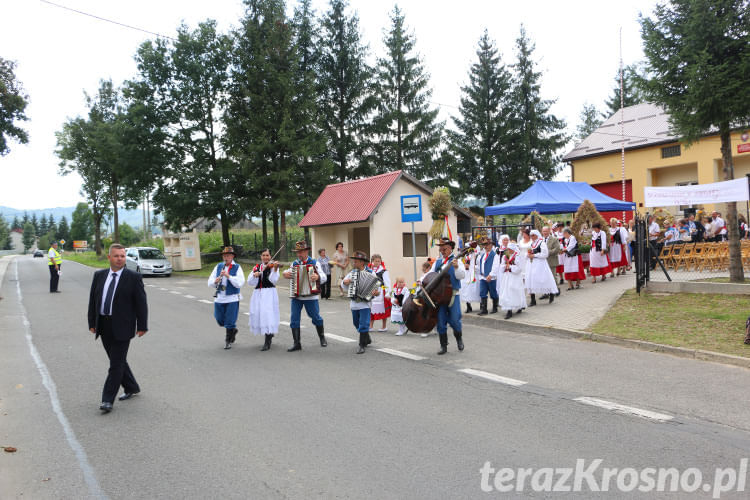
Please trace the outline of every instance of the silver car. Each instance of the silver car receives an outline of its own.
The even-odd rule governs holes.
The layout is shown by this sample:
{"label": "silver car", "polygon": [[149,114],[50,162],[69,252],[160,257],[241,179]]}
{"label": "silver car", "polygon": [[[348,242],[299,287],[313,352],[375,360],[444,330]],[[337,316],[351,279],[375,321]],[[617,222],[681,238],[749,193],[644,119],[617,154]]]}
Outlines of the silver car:
{"label": "silver car", "polygon": [[132,247],[126,249],[126,267],[143,275],[159,275],[170,276],[172,272],[172,266],[163,254],[158,248],[150,247]]}

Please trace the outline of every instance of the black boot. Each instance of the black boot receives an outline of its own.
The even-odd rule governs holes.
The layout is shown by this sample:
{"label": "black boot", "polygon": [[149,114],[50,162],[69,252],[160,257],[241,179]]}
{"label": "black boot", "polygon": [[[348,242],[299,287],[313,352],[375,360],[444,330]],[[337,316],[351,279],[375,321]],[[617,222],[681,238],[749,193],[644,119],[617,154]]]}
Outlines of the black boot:
{"label": "black boot", "polygon": [[555,294],[549,294],[549,304],[553,303],[555,296]]}
{"label": "black boot", "polygon": [[456,340],[457,344],[457,347],[459,351],[463,351],[464,349],[464,344],[462,340],[462,332],[460,331],[454,331],[454,336]]}
{"label": "black boot", "polygon": [[369,333],[370,332],[368,332],[364,334],[365,336],[365,345],[369,345],[372,343],[372,339]]}
{"label": "black boot", "polygon": [[492,301],[493,306],[492,307],[491,314],[496,314],[498,311],[499,298],[493,298]]}
{"label": "black boot", "polygon": [[510,319],[512,316],[512,310],[508,310],[505,315],[504,319]]}
{"label": "black boot", "polygon": [[291,352],[292,352],[301,350],[300,333],[300,328],[292,328],[292,334],[294,343],[295,344],[286,351]]}
{"label": "black boot", "polygon": [[265,337],[265,341],[263,346],[260,351],[267,351],[270,349],[272,341],[273,334],[266,334]]}
{"label": "black boot", "polygon": [[357,351],[356,352],[357,354],[361,354],[365,353],[365,348],[368,343],[368,334],[366,333],[359,333],[359,346]]}
{"label": "black boot", "polygon": [[535,294],[530,294],[531,301],[530,302],[529,307],[537,306],[536,305],[536,299]]}
{"label": "black boot", "polygon": [[442,355],[447,353],[447,349],[448,341],[447,333],[440,333],[439,336],[440,344],[441,348],[439,352],[438,350],[438,355]]}
{"label": "black boot", "polygon": [[467,314],[473,311],[471,304],[468,302],[466,302],[466,312]]}
{"label": "black boot", "polygon": [[238,329],[236,328],[232,328],[231,331],[230,339],[230,343],[234,344],[236,340],[236,336],[238,332]]}
{"label": "black boot", "polygon": [[487,304],[488,299],[486,298],[481,298],[480,301],[480,311],[478,314],[479,316],[488,315]]}
{"label": "black boot", "polygon": [[319,337],[321,347],[327,347],[327,344],[324,333],[324,325],[316,325],[316,329]]}
{"label": "black boot", "polygon": [[232,345],[232,329],[228,328],[226,329],[225,340],[225,345],[224,349],[231,349]]}

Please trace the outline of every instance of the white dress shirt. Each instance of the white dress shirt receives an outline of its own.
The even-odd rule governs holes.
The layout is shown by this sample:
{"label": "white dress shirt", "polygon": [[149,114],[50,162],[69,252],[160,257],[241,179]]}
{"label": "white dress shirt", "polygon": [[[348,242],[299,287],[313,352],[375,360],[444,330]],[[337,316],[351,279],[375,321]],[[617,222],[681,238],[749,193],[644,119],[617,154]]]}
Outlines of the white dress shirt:
{"label": "white dress shirt", "polygon": [[[239,290],[245,283],[244,273],[241,267],[238,264],[238,269],[235,276],[222,277],[220,284],[226,287],[227,283],[228,282]],[[241,292],[234,294],[227,295],[225,290],[220,290],[216,296],[214,302],[222,304],[225,303],[238,302],[242,300]],[[216,286],[215,281],[219,274],[218,269],[219,264],[217,264],[211,274],[207,281],[208,288],[215,288]],[[224,265],[227,268],[237,263],[233,261],[229,266]]]}
{"label": "white dress shirt", "polygon": [[101,311],[100,312],[101,315],[111,315],[113,311],[105,311],[104,309],[106,301],[107,294],[113,275],[116,275],[116,280],[112,298],[112,304],[114,304],[114,297],[121,278],[123,269],[121,269],[118,271],[114,271],[110,269],[102,291]]}

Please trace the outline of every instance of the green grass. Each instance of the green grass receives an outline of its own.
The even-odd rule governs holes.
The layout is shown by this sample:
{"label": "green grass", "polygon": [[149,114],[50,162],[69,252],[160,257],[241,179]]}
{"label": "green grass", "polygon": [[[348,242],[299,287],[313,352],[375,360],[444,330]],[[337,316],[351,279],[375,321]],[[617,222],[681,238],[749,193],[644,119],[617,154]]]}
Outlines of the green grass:
{"label": "green grass", "polygon": [[[691,281],[700,282],[723,283],[730,283],[729,277],[715,277],[711,278],[706,278],[693,280]],[[750,278],[745,278],[743,283],[750,283]]]}
{"label": "green grass", "polygon": [[741,356],[750,357],[750,346],[743,344],[745,332],[745,322],[750,312],[747,296],[739,295],[675,293],[671,294],[644,293],[639,297],[634,290],[629,290],[621,297],[604,318],[589,329],[594,333],[647,341],[674,346],[712,351]]}
{"label": "green grass", "polygon": [[96,268],[105,268],[109,267],[109,261],[103,254],[101,258],[98,258],[95,252],[91,251],[92,252],[82,252],[78,253],[72,252],[65,252],[63,255],[63,259],[73,261]]}

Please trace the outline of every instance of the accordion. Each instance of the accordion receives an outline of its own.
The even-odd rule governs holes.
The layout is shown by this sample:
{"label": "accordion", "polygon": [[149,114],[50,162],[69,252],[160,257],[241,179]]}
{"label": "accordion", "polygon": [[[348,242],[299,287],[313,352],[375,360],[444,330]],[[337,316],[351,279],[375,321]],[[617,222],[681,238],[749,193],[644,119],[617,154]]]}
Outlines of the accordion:
{"label": "accordion", "polygon": [[375,274],[365,271],[352,270],[352,276],[348,291],[348,297],[357,302],[364,302],[369,301],[372,297],[372,293],[381,286],[381,282]]}
{"label": "accordion", "polygon": [[320,289],[317,281],[313,281],[310,279],[310,275],[316,273],[316,266],[311,264],[304,264],[300,265],[296,265],[291,268],[291,280],[289,294],[291,298],[312,296],[320,293]]}

